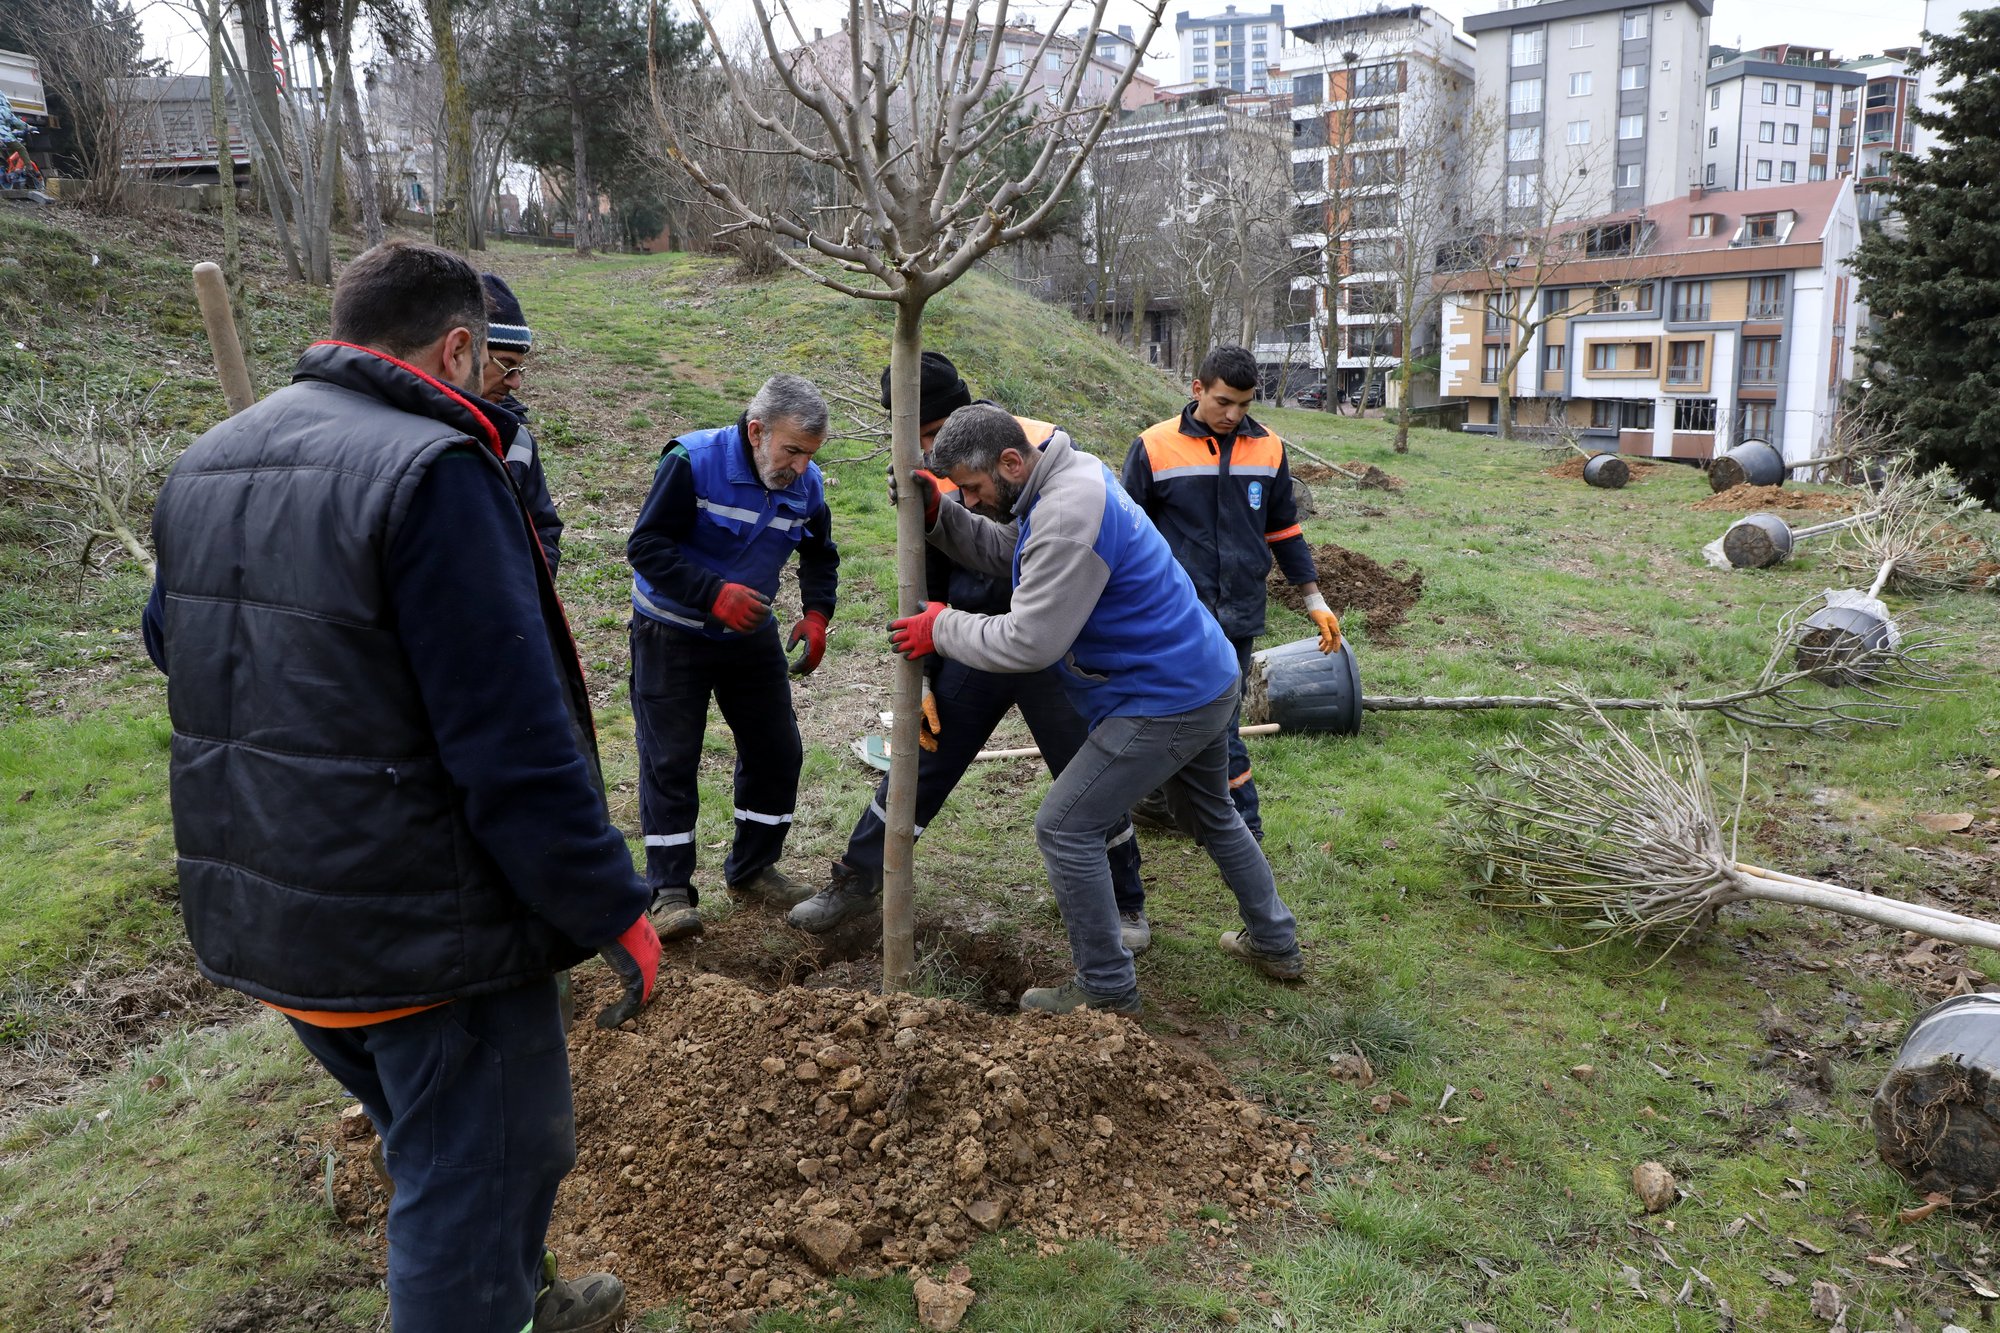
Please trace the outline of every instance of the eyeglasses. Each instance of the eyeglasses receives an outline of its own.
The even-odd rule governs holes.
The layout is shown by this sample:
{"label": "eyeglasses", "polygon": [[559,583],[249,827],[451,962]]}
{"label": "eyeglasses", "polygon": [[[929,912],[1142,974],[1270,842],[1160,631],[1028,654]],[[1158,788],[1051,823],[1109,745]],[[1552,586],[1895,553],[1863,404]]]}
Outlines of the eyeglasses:
{"label": "eyeglasses", "polygon": [[525,364],[518,364],[510,366],[494,361],[494,366],[500,373],[499,377],[502,382],[520,383],[524,380],[525,370]]}

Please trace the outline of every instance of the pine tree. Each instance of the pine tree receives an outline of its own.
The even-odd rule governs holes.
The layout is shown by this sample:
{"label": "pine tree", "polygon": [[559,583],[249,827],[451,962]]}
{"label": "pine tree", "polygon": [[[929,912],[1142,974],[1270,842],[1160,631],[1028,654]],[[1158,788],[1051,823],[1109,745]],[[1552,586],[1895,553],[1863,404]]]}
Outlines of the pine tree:
{"label": "pine tree", "polygon": [[1898,221],[1866,237],[1854,260],[1872,316],[1870,353],[1887,371],[1876,373],[1864,406],[1928,465],[1948,464],[1989,507],[2000,493],[2000,8],[1967,13],[1962,34],[1931,37],[1931,50],[1919,63],[1963,82],[1939,95],[1943,114],[1918,111],[1916,122],[1939,133],[1942,143],[1925,159],[1900,158],[1888,199]]}

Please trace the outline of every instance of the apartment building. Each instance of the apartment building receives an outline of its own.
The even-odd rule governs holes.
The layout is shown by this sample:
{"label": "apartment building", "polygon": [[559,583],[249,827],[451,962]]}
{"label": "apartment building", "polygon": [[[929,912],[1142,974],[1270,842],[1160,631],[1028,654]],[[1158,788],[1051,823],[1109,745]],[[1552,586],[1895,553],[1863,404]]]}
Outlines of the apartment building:
{"label": "apartment building", "polygon": [[1917,128],[1911,113],[1915,110],[1918,96],[1918,72],[1910,67],[1918,52],[1916,48],[1891,48],[1878,56],[1870,55],[1846,63],[1842,68],[1865,79],[1860,95],[1858,147],[1856,161],[1857,208],[1863,221],[1879,221],[1886,207],[1884,196],[1891,179],[1894,155],[1915,152]]}
{"label": "apartment building", "polygon": [[1231,3],[1221,13],[1203,17],[1191,17],[1189,11],[1180,11],[1175,18],[1175,32],[1179,47],[1179,81],[1176,87],[1222,86],[1249,93],[1269,92],[1271,66],[1278,65],[1286,49],[1285,10],[1280,4],[1263,11],[1241,12]]}
{"label": "apartment building", "polygon": [[1404,356],[1393,269],[1407,211],[1412,205],[1405,135],[1416,135],[1426,168],[1436,170],[1436,154],[1457,151],[1456,136],[1471,103],[1473,46],[1439,10],[1418,4],[1298,26],[1286,70],[1291,78],[1292,180],[1297,204],[1292,240],[1301,268],[1292,279],[1291,321],[1258,342],[1253,350],[1274,377],[1280,364],[1292,367],[1291,383],[1310,377],[1359,399],[1370,396],[1369,381],[1392,404],[1396,392],[1389,384]]}
{"label": "apartment building", "polygon": [[[1703,460],[1750,438],[1771,442],[1792,462],[1810,458],[1825,443],[1854,359],[1850,331],[1856,316],[1856,285],[1849,268],[1859,229],[1851,178],[1709,194],[1701,186],[1672,201],[1561,227],[1546,252],[1563,256],[1559,262],[1487,267],[1455,278],[1442,316],[1441,389],[1446,396],[1473,400],[1472,423],[1498,422],[1498,394],[1511,393],[1517,423],[1567,423],[1591,446],[1641,456]],[[1531,344],[1510,378],[1504,370],[1519,324],[1503,312],[1524,307],[1537,314]]]}
{"label": "apartment building", "polygon": [[1476,41],[1476,99],[1482,114],[1482,149],[1473,180],[1483,213],[1504,229],[1586,217],[1670,199],[1700,182],[1703,84],[1712,0],[1544,0],[1518,0],[1510,7],[1466,17],[1463,27]]}
{"label": "apartment building", "polygon": [[1853,171],[1858,93],[1868,76],[1838,64],[1828,49],[1779,44],[1749,52],[1714,47],[1707,73],[1702,185],[1709,190],[1740,190],[1824,180]]}

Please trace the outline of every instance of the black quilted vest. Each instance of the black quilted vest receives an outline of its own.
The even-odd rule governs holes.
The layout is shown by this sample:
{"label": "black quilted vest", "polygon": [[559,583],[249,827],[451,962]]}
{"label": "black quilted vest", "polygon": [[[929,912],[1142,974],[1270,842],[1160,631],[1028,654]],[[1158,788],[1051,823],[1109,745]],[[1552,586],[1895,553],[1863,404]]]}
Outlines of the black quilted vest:
{"label": "black quilted vest", "polygon": [[[172,718],[171,793],[183,917],[201,969],[211,980],[275,1003],[311,1009],[372,1011],[509,988],[574,964],[589,954],[528,910],[468,831],[461,795],[443,769],[418,689],[388,614],[385,561],[425,471],[447,449],[471,450],[506,478],[494,428],[467,398],[405,365],[361,348],[321,342],[302,357],[292,384],[203,434],[177,461],[154,513]],[[587,695],[567,625],[540,557],[542,632],[567,687],[573,729],[595,775],[597,763]],[[519,538],[526,554],[536,539],[524,512]]]}

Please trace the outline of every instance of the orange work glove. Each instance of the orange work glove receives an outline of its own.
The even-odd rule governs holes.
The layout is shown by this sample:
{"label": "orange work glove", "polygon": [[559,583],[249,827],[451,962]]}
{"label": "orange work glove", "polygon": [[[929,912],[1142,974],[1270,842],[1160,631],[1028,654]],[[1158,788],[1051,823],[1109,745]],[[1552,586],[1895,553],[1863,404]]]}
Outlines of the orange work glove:
{"label": "orange work glove", "polygon": [[1330,608],[1323,595],[1316,592],[1305,599],[1305,613],[1315,625],[1319,634],[1319,650],[1324,654],[1331,654],[1339,650],[1342,642],[1342,634],[1339,620]]}
{"label": "orange work glove", "polygon": [[927,680],[923,686],[921,706],[921,721],[919,739],[920,748],[929,752],[936,752],[939,748],[937,736],[942,732],[935,697]]}

